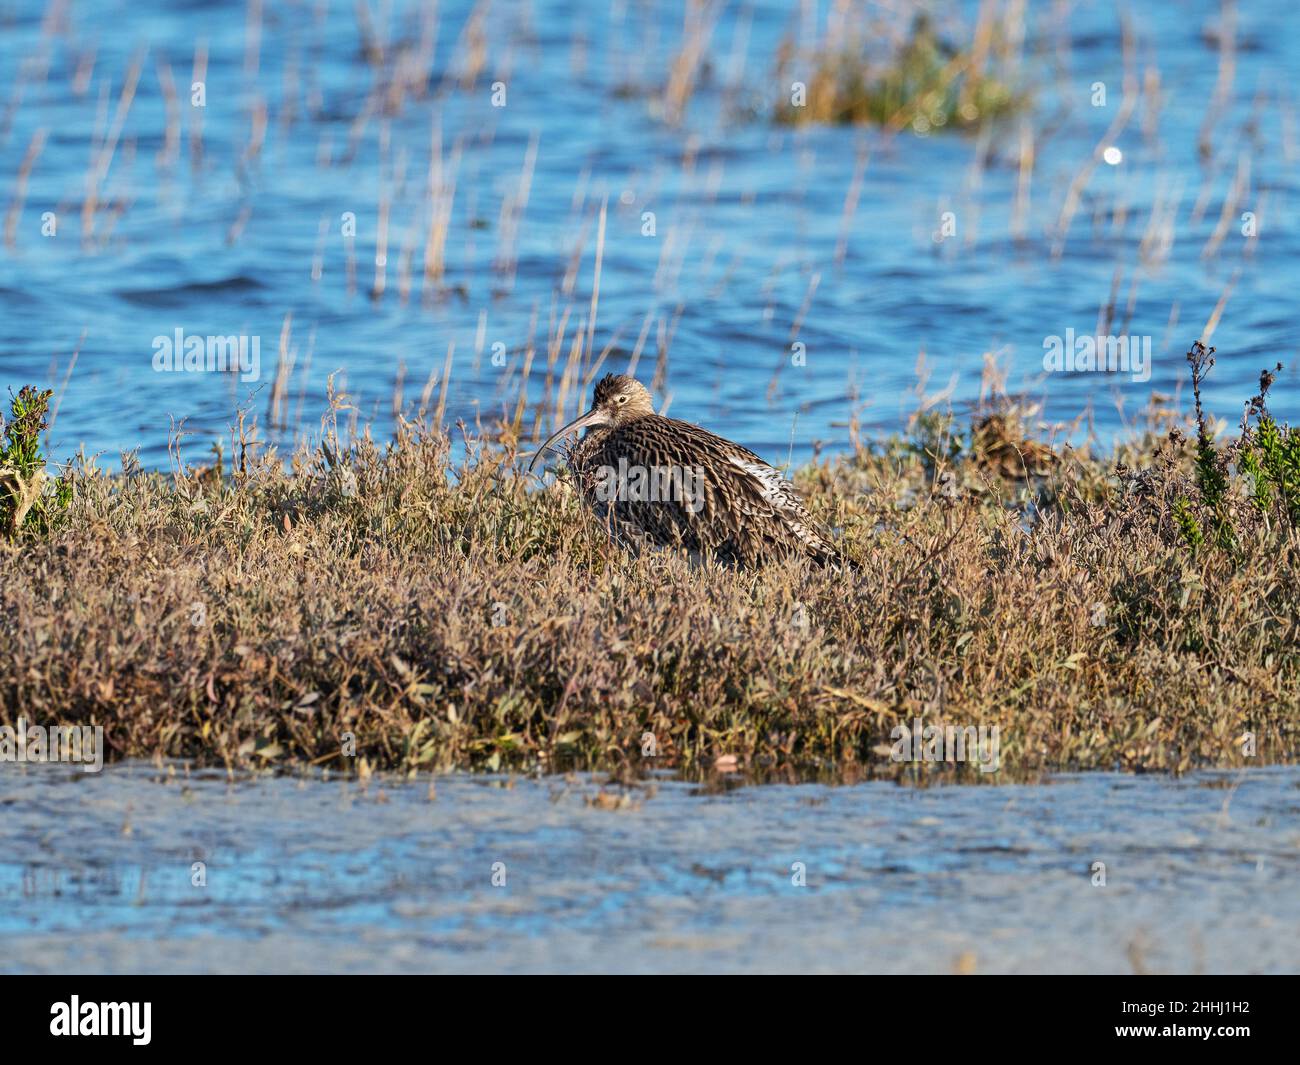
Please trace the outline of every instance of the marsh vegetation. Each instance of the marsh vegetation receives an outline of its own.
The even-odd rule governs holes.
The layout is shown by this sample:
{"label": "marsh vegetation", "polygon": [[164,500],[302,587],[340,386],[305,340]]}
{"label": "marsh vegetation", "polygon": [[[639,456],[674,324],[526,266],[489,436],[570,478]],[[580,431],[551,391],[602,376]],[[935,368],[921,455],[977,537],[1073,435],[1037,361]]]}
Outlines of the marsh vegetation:
{"label": "marsh vegetation", "polygon": [[[291,759],[344,768],[687,769],[726,763],[757,770],[903,772],[887,755],[897,723],[999,726],[1005,768],[1117,767],[1171,770],[1292,758],[1300,719],[1300,587],[1296,529],[1300,434],[1269,416],[1267,372],[1234,440],[1215,442],[1201,414],[1151,407],[1142,430],[1111,454],[1034,440],[1031,409],[997,394],[966,423],[932,414],[915,419],[912,433],[817,461],[793,472],[814,513],[837,532],[852,569],[825,572],[792,562],[748,570],[692,563],[672,552],[633,557],[618,549],[561,478],[545,487],[522,475],[516,426],[482,437],[406,421],[391,442],[339,432],[347,397],[336,393],[316,444],[284,457],[243,423],[210,463],[190,464],[175,439],[171,473],[143,471],[129,454],[115,472],[83,459],[47,481],[67,504],[36,510],[0,554],[0,639],[8,663],[0,687],[3,720],[98,722],[115,756],[189,756],[206,763],[268,765]],[[1213,353],[1197,344],[1188,356],[1199,388]]]}

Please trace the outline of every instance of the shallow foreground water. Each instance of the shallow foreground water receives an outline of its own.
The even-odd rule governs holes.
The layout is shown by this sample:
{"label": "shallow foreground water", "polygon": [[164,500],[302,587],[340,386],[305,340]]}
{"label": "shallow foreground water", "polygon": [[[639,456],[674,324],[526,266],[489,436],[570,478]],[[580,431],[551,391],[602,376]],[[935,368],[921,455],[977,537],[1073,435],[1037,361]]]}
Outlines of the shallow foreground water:
{"label": "shallow foreground water", "polygon": [[1034,785],[903,787],[890,783],[737,786],[718,791],[667,779],[624,791],[593,777],[519,779],[453,776],[415,782],[253,778],[127,763],[95,775],[46,766],[0,767],[0,969],[7,972],[480,971],[1296,972],[1300,939],[1300,766],[1195,774],[1180,779],[1112,774],[1062,775]]}

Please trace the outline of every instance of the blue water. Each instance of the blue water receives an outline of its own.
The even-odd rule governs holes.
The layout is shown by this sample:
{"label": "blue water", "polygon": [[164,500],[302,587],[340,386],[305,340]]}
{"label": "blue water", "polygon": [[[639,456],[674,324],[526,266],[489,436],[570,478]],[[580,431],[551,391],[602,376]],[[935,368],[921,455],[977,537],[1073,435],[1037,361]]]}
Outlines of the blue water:
{"label": "blue water", "polygon": [[[1197,142],[1219,75],[1219,4],[1205,0],[1138,6],[1131,11],[1140,98],[1114,144],[1120,161],[1097,164],[1057,257],[1057,223],[1067,191],[1121,110],[1123,70],[1118,4],[1028,4],[1025,80],[1037,91],[1034,111],[986,138],[830,128],[778,129],[766,117],[787,86],[775,81],[775,51],[784,34],[824,25],[829,4],[728,3],[709,36],[699,83],[679,123],[665,121],[662,93],[682,41],[682,4],[497,2],[481,21],[483,67],[470,82],[474,7],[463,0],[440,3],[435,28],[418,2],[368,3],[374,46],[363,47],[356,6],[15,0],[0,6],[0,210],[13,219],[12,245],[0,248],[0,385],[67,381],[50,442],[55,456],[138,448],[146,465],[165,465],[168,428],[183,421],[191,462],[247,407],[265,438],[286,441],[318,429],[328,375],[337,371],[362,423],[387,436],[395,407],[411,411],[454,343],[446,417],[489,424],[514,397],[531,334],[537,348],[529,394],[543,398],[548,332],[569,309],[556,375],[590,309],[601,204],[608,205],[593,352],[611,349],[602,369],[623,369],[651,315],[637,374],[649,382],[665,344],[660,402],[775,459],[846,446],[853,416],[870,432],[897,429],[917,404],[918,356],[924,353],[929,395],[948,389],[957,408],[979,397],[985,352],[1001,361],[1010,388],[1042,399],[1048,424],[1089,412],[1103,440],[1122,429],[1154,392],[1174,393],[1187,376],[1183,355],[1236,277],[1213,339],[1221,354],[1206,393],[1212,411],[1234,423],[1263,366],[1285,362],[1274,405],[1289,418],[1299,411],[1292,312],[1300,248],[1294,214],[1299,130],[1291,82],[1300,60],[1294,5],[1282,0],[1240,5],[1234,75],[1204,158]],[[1119,322],[1152,342],[1151,376],[1042,372],[1044,338],[1093,331],[1116,283]],[[154,339],[184,335],[246,335],[261,344],[257,381],[226,374],[154,372]],[[444,272],[423,282],[428,230],[445,213]],[[1244,188],[1215,255],[1203,256],[1240,167]],[[1021,135],[1031,133],[1036,153],[1022,218],[1017,222]],[[936,7],[946,33],[973,22],[974,3]],[[384,203],[389,206],[385,288],[373,297]],[[285,318],[293,367],[271,412]],[[205,107],[190,103],[196,48],[206,52]],[[24,156],[44,131],[22,202],[16,196]],[[844,210],[861,151],[869,153],[855,211]],[[167,81],[176,85],[179,141],[168,141]],[[409,92],[392,90],[397,52],[409,55]],[[120,103],[137,57],[140,75],[128,107]],[[1245,211],[1255,213],[1258,240],[1240,233]],[[792,365],[790,345],[797,334],[807,365]],[[957,234],[934,240],[948,210]],[[1091,106],[1095,82],[1106,85],[1106,106]],[[430,182],[435,128],[442,167]],[[493,83],[505,86],[505,107],[493,107]],[[355,216],[355,238],[342,235],[346,212]]]}

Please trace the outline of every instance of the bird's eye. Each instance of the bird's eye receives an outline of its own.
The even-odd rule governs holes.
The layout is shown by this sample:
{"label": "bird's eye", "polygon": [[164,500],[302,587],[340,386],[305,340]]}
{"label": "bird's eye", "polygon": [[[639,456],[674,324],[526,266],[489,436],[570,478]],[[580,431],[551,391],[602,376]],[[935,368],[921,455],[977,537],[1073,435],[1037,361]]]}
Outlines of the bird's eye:
{"label": "bird's eye", "polygon": [[620,404],[626,403],[628,399],[628,394],[620,394],[617,398],[617,402]]}

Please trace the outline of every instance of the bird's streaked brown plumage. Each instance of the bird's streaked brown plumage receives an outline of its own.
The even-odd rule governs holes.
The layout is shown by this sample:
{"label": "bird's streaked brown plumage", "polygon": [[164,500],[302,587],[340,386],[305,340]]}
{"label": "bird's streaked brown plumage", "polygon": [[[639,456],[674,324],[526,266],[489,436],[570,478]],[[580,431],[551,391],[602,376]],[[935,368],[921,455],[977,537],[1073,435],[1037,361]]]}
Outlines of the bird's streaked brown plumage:
{"label": "bird's streaked brown plumage", "polygon": [[753,452],[691,423],[655,414],[648,391],[633,377],[609,374],[596,385],[591,409],[547,439],[530,464],[529,470],[554,441],[586,427],[587,433],[569,455],[580,496],[621,541],[635,548],[643,544],[684,549],[694,555],[750,566],[783,556],[802,555],[820,564],[837,564],[841,558],[829,536],[808,512],[792,483]]}

